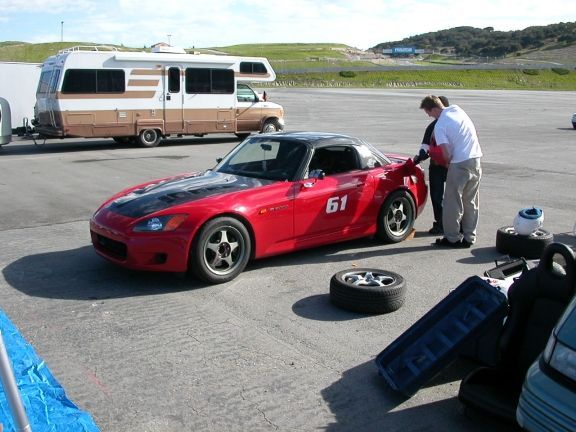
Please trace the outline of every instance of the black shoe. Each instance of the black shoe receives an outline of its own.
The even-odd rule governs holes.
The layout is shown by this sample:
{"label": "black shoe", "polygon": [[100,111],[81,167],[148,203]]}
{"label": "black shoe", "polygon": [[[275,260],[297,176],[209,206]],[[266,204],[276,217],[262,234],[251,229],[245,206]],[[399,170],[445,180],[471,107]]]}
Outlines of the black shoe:
{"label": "black shoe", "polygon": [[470,248],[473,244],[473,243],[466,241],[468,240],[462,239],[460,243],[462,248]]}
{"label": "black shoe", "polygon": [[451,242],[446,238],[444,237],[440,239],[436,239],[435,243],[432,243],[436,246],[451,248],[463,248],[462,241],[455,242]]}
{"label": "black shoe", "polygon": [[428,232],[429,234],[436,235],[442,235],[443,233],[443,228],[438,225],[435,224]]}

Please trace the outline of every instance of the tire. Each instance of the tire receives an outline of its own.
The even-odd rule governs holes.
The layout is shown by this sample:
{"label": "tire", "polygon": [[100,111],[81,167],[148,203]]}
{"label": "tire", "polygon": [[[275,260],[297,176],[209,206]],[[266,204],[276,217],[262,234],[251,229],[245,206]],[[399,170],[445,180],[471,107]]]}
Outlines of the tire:
{"label": "tire", "polygon": [[142,147],[150,148],[155,147],[159,144],[161,137],[157,129],[143,129],[140,133],[137,140],[138,144]]}
{"label": "tire", "polygon": [[261,133],[272,133],[280,131],[282,129],[278,121],[274,119],[270,119],[266,121],[265,121],[264,125],[263,125]]}
{"label": "tire", "polygon": [[379,213],[377,224],[377,238],[385,242],[392,243],[397,243],[406,239],[412,231],[415,220],[415,203],[407,191],[399,190],[392,193],[385,201]]}
{"label": "tire", "polygon": [[341,308],[355,312],[371,314],[381,314],[393,312],[400,308],[405,301],[406,287],[404,278],[398,274],[384,270],[364,268],[343,270],[333,275],[330,281],[330,298],[332,303]]}
{"label": "tire", "polygon": [[523,257],[529,259],[538,259],[546,247],[553,242],[553,234],[543,229],[539,229],[529,235],[523,235],[517,234],[513,226],[507,226],[498,228],[496,238],[496,248],[500,253],[509,255],[515,257]]}
{"label": "tire", "polygon": [[228,217],[221,217],[208,221],[200,230],[193,242],[189,260],[192,273],[202,281],[214,284],[225,283],[237,277],[245,269],[251,254],[251,241],[247,228],[239,220]]}

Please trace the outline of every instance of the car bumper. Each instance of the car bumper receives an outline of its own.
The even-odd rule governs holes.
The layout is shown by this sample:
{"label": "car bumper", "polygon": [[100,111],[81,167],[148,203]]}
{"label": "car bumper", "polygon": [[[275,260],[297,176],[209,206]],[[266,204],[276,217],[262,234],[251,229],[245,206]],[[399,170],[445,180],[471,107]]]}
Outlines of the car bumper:
{"label": "car bumper", "polygon": [[125,231],[98,223],[93,218],[90,222],[90,231],[92,243],[97,253],[106,259],[120,266],[131,269],[150,271],[183,272],[187,270],[189,245],[185,237],[177,232],[147,233],[140,233],[128,236]]}
{"label": "car bumper", "polygon": [[560,384],[551,378],[542,371],[538,361],[532,365],[527,373],[516,414],[519,425],[524,429],[531,432],[542,431],[572,431],[576,430],[576,407],[573,402],[575,395],[574,391]]}

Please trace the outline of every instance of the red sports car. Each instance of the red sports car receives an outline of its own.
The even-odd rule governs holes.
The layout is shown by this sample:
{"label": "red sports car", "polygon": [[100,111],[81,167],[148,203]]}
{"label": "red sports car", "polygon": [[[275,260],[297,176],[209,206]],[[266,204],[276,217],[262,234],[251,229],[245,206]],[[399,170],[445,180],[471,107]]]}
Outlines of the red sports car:
{"label": "red sports car", "polygon": [[403,241],[412,230],[415,219],[425,205],[427,189],[423,170],[409,159],[385,154],[357,138],[331,133],[293,132],[249,136],[212,169],[153,181],[124,190],[108,200],[96,211],[90,222],[92,243],[99,254],[112,262],[131,269],[177,272],[190,271],[207,283],[223,283],[231,280],[241,273],[249,260],[347,240],[375,235],[386,243]]}

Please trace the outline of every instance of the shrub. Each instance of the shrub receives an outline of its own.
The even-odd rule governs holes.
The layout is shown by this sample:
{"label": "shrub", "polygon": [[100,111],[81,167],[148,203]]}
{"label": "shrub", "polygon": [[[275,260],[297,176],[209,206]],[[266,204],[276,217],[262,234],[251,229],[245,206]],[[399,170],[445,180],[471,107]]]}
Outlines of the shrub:
{"label": "shrub", "polygon": [[352,71],[340,71],[339,74],[341,77],[348,78],[352,78],[356,77],[356,73]]}
{"label": "shrub", "polygon": [[566,75],[570,73],[571,72],[567,69],[563,68],[552,68],[551,70],[557,74],[560,75]]}
{"label": "shrub", "polygon": [[541,72],[537,69],[523,69],[522,72],[527,75],[539,75],[540,73]]}

